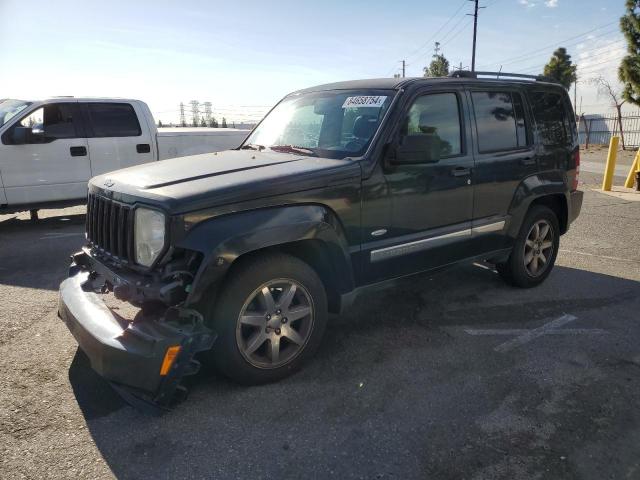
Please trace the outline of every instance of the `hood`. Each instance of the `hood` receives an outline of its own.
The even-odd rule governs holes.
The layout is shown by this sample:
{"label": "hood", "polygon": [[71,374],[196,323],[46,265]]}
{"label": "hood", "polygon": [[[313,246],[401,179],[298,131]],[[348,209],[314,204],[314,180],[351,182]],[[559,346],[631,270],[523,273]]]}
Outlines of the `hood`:
{"label": "hood", "polygon": [[249,150],[233,150],[221,152],[182,157],[126,168],[94,177],[90,182],[90,190],[127,203],[140,201],[156,205],[172,213],[182,213],[209,207],[323,187],[361,177],[359,163],[352,160],[337,160],[272,152],[261,152]]}

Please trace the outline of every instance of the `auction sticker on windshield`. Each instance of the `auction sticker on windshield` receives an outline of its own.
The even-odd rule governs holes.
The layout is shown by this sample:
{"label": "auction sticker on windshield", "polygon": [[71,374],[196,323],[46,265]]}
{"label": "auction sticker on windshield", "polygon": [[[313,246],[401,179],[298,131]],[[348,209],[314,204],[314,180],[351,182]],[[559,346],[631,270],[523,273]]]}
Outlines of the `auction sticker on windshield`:
{"label": "auction sticker on windshield", "polygon": [[381,108],[388,96],[353,96],[351,97],[347,97],[342,107],[343,109],[350,108],[361,107]]}

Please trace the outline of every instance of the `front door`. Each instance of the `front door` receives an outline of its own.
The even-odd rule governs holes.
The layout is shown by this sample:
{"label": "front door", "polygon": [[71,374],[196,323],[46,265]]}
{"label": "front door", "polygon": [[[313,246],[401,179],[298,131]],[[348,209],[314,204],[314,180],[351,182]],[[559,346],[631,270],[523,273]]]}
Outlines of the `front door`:
{"label": "front door", "polygon": [[[0,155],[0,170],[5,191],[6,201],[9,205],[31,204],[85,198],[87,191],[87,182],[91,175],[87,144],[87,140],[84,136],[76,102],[64,103],[52,103],[38,108],[25,116],[3,135],[2,155]],[[12,144],[13,132],[14,127],[25,127],[32,128],[36,135],[29,135],[25,144]]]}
{"label": "front door", "polygon": [[[364,183],[363,238],[364,281],[371,282],[444,265],[465,257],[465,246],[470,239],[473,204],[473,158],[466,117],[465,97],[458,91],[430,91],[415,96],[409,104],[394,142],[400,147],[409,142],[411,136],[430,136],[429,163],[391,164]],[[381,219],[379,208],[388,209],[388,225],[376,223]],[[375,182],[385,185],[372,188]]]}
{"label": "front door", "polygon": [[147,125],[141,125],[137,118],[144,119],[141,111],[137,113],[134,104],[109,102],[92,102],[81,105],[87,119],[88,137],[92,174],[94,176],[115,170],[153,161],[155,148],[155,140],[151,135],[151,128]]}

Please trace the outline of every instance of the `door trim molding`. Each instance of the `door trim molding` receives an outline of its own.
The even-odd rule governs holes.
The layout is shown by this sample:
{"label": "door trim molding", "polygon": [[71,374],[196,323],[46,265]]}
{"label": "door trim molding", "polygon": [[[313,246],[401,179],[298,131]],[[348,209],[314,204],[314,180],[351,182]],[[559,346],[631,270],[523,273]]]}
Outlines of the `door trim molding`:
{"label": "door trim molding", "polygon": [[504,229],[507,220],[496,221],[488,224],[466,228],[440,235],[421,239],[374,250],[370,251],[370,262],[373,263],[415,253],[446,244],[459,239],[468,238],[489,233],[502,232]]}
{"label": "door trim molding", "polygon": [[504,220],[496,222],[479,226],[473,226],[471,230],[473,235],[502,231],[504,228],[506,222],[507,221]]}
{"label": "door trim molding", "polygon": [[410,254],[425,250],[435,246],[444,244],[456,239],[466,237],[471,237],[472,231],[469,227],[465,229],[437,236],[392,246],[371,251],[370,256],[370,260],[372,263],[396,257]]}

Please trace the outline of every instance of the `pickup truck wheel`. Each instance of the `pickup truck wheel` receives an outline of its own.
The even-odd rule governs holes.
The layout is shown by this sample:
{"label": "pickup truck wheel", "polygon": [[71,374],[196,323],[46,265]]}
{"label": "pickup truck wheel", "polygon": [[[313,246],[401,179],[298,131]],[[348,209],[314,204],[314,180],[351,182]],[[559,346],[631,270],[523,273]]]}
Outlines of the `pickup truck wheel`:
{"label": "pickup truck wheel", "polygon": [[547,207],[536,205],[528,213],[524,221],[509,258],[507,262],[496,265],[496,269],[507,283],[523,288],[528,288],[536,286],[543,282],[550,273],[555,263],[559,245],[559,222],[554,212]]}
{"label": "pickup truck wheel", "polygon": [[229,378],[244,384],[258,384],[276,381],[289,375],[314,354],[320,344],[327,322],[327,299],[323,283],[313,269],[298,258],[282,254],[271,254],[257,257],[239,266],[233,273],[213,310],[212,325],[219,336],[210,352],[215,367]]}

